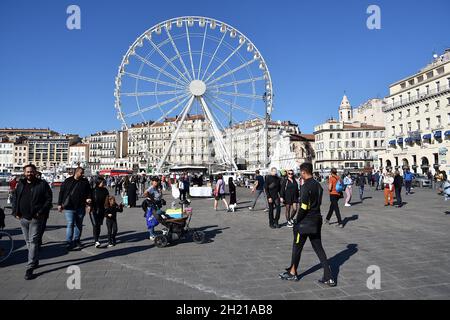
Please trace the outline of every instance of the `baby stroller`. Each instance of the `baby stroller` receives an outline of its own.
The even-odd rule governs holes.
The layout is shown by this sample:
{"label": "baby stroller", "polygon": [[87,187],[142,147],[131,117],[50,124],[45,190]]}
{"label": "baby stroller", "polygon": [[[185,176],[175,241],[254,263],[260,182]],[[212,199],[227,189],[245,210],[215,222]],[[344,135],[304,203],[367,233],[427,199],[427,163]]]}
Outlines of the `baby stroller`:
{"label": "baby stroller", "polygon": [[189,228],[189,226],[192,216],[192,210],[190,210],[185,206],[190,203],[187,201],[180,201],[181,206],[182,218],[174,218],[164,213],[157,214],[156,218],[160,224],[164,226],[163,230],[163,234],[155,237],[155,244],[158,248],[162,248],[173,242],[181,239],[181,240],[192,237],[192,240],[196,243],[200,244],[204,242],[205,238],[205,235],[203,231],[196,231]]}

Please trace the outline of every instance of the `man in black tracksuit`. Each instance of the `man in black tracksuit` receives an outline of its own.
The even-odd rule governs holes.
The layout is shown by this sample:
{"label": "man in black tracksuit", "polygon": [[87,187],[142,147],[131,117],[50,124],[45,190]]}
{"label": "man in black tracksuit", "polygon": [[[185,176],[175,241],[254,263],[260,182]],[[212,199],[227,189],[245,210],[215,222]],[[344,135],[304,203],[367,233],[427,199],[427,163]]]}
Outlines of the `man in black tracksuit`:
{"label": "man in black tracksuit", "polygon": [[[272,229],[276,228],[280,228],[278,221],[279,221],[281,209],[280,201],[281,179],[277,175],[277,169],[272,167],[271,171],[271,175],[267,176],[265,184],[265,190],[267,197],[269,209],[269,225]],[[273,214],[274,210],[274,206],[276,209],[276,213],[275,218]]]}
{"label": "man in black tracksuit", "polygon": [[[312,178],[312,172],[313,168],[311,163],[303,163],[300,167],[301,175],[304,180],[302,187],[300,206],[296,225],[294,227],[294,240],[293,244],[291,266],[284,272],[279,275],[281,279],[298,281],[297,270],[300,260],[302,249],[307,239],[309,238],[313,248],[323,267],[324,271],[324,277],[318,282],[331,286],[335,286],[336,284],[332,277],[331,270],[324,250],[321,241],[321,234],[322,218],[320,209],[323,192],[322,185]],[[299,225],[305,218],[315,222],[316,227],[317,226],[315,234],[301,234],[299,231]]]}

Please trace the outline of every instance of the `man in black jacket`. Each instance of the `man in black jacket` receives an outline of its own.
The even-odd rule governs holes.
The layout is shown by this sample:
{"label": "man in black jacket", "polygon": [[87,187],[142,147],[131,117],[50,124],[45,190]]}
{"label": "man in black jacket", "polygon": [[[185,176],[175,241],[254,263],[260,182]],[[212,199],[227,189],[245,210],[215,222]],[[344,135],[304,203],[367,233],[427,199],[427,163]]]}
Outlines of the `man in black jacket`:
{"label": "man in black jacket", "polygon": [[13,193],[12,204],[12,213],[16,218],[20,219],[21,228],[24,236],[28,251],[28,262],[25,277],[26,280],[33,279],[33,270],[39,266],[39,240],[43,225],[43,221],[48,214],[52,206],[52,192],[50,187],[46,181],[36,178],[36,167],[30,164],[24,167],[24,173],[25,179],[21,179]]}
{"label": "man in black jacket", "polygon": [[65,217],[67,222],[66,237],[67,249],[71,250],[76,247],[82,247],[80,239],[82,231],[83,221],[86,211],[86,205],[90,205],[92,201],[92,190],[89,181],[84,176],[84,169],[78,166],[73,176],[66,179],[62,185],[60,190],[58,204],[58,211],[62,213],[64,209]]}
{"label": "man in black jacket", "polygon": [[[281,209],[280,203],[280,199],[281,181],[277,174],[277,169],[272,167],[271,171],[271,175],[267,176],[265,184],[265,190],[267,197],[269,209],[269,225],[272,229],[276,228],[280,228],[278,221],[279,221]],[[276,213],[275,218],[273,214],[274,212],[274,207],[276,207]]]}

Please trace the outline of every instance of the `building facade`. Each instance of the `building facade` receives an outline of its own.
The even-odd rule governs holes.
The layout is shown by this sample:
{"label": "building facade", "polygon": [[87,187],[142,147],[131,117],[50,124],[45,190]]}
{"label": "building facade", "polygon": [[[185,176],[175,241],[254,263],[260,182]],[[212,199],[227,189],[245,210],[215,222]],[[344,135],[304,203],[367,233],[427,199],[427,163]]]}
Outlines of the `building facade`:
{"label": "building facade", "polygon": [[265,167],[266,161],[265,153],[268,153],[268,161],[274,157],[275,148],[281,136],[300,133],[298,125],[288,121],[269,121],[267,132],[268,136],[267,141],[267,146],[268,150],[265,150],[264,136],[265,132],[264,127],[264,121],[260,119],[254,119],[234,125],[230,128],[225,129],[224,139],[226,147],[228,147],[229,152],[234,158],[236,163],[240,169],[251,170],[259,169]]}
{"label": "building facade", "polygon": [[128,153],[128,135],[127,131],[103,131],[91,135],[85,138],[85,142],[88,146],[88,163],[91,173],[94,174],[102,170],[115,169],[117,159],[123,159],[127,157]]}
{"label": "building facade", "polygon": [[314,164],[317,171],[329,170],[333,168],[344,170],[371,168],[375,167],[376,156],[378,152],[384,150],[385,142],[385,132],[382,109],[385,104],[382,100],[373,98],[354,110],[345,94],[339,108],[339,120],[331,119],[324,123],[315,127],[314,131],[315,141],[315,159]]}
{"label": "building facade", "polygon": [[88,166],[89,160],[89,148],[88,144],[84,144],[80,143],[80,144],[71,145],[69,148],[69,160],[68,164],[71,168],[75,168],[80,166],[84,168],[84,167]]}
{"label": "building facade", "polygon": [[14,143],[4,139],[5,140],[0,140],[0,173],[10,173],[13,171],[14,167]]}
{"label": "building facade", "polygon": [[389,87],[389,96],[385,98],[387,105],[383,108],[386,124],[386,150],[378,155],[378,164],[381,169],[402,169],[408,167],[417,173],[426,174],[430,170],[433,174],[436,169],[450,171],[450,155],[447,151],[450,147],[450,48],[444,54],[435,58],[432,63],[428,65],[415,74],[396,82]]}
{"label": "building facade", "polygon": [[26,164],[29,164],[28,157],[28,146],[25,142],[20,144],[15,144],[14,147],[14,171],[21,171]]}
{"label": "building facade", "polygon": [[[156,123],[142,123],[131,126],[128,130],[128,148],[129,152],[128,157],[129,161],[128,168],[136,170],[145,170],[156,167],[158,163],[163,156],[166,149],[169,145],[177,126],[177,118],[166,118],[164,121]],[[213,142],[210,136],[209,124],[203,115],[188,115],[185,120],[169,153],[166,160],[170,165],[201,165],[206,166],[214,162]]]}
{"label": "building facade", "polygon": [[52,169],[68,165],[69,149],[70,138],[63,135],[57,136],[31,136],[27,138],[28,152],[28,161],[33,164],[36,165],[39,170]]}

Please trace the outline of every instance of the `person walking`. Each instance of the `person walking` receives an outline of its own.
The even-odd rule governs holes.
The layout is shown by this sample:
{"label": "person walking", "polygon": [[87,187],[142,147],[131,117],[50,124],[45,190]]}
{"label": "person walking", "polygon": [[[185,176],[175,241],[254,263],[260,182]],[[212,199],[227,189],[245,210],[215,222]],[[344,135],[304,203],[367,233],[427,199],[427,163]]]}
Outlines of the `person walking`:
{"label": "person walking", "polygon": [[385,206],[389,206],[389,205],[393,206],[394,194],[394,179],[393,174],[390,172],[385,175],[385,176],[383,184],[384,184],[384,200],[385,198],[384,204]]}
{"label": "person walking", "polygon": [[101,231],[101,227],[103,223],[105,214],[104,213],[106,200],[109,195],[109,191],[105,186],[105,180],[101,177],[97,180],[95,189],[93,191],[93,200],[89,212],[89,217],[91,221],[93,228],[93,236],[95,244],[94,244],[96,248],[99,248],[101,244],[99,240],[100,235]]}
{"label": "person walking", "polygon": [[184,200],[188,200],[187,199],[189,196],[190,188],[191,180],[190,182],[190,177],[186,174],[182,182],[183,182],[183,186]]}
{"label": "person walking", "polygon": [[118,196],[116,195],[120,195],[122,194],[123,186],[123,182],[124,182],[122,177],[116,177],[115,190],[115,195]]}
{"label": "person walking", "polygon": [[118,231],[117,222],[117,212],[123,212],[123,203],[117,204],[116,200],[114,196],[107,196],[104,206],[105,207],[104,211],[104,215],[106,219],[106,223],[108,232],[108,247],[116,246],[116,236]]}
{"label": "person walking", "polygon": [[375,190],[378,191],[380,187],[380,173],[378,170],[374,175]]}
{"label": "person walking", "polygon": [[131,208],[136,207],[137,200],[138,194],[137,196],[138,190],[137,183],[137,179],[136,177],[132,177],[130,180],[126,189],[126,193],[128,198],[128,207]]}
{"label": "person walking", "polygon": [[411,191],[412,181],[414,177],[414,176],[407,167],[403,175],[403,179],[405,184],[406,194],[407,195],[411,194]]}
{"label": "person walking", "polygon": [[336,191],[336,187],[338,182],[342,183],[338,175],[337,174],[337,170],[334,168],[331,169],[331,174],[329,178],[328,188],[330,200],[330,205],[328,213],[326,217],[325,224],[329,224],[330,222],[331,217],[333,213],[333,211],[336,215],[338,223],[337,226],[343,228],[343,225],[340,213],[339,205],[338,202],[342,195],[341,192]]}
{"label": "person walking", "polygon": [[266,199],[265,203],[266,207],[267,208],[264,209],[268,211],[267,202],[267,198],[264,192],[264,188],[265,182],[264,177],[260,175],[260,171],[256,169],[255,174],[256,174],[255,178],[256,180],[254,185],[252,189],[252,193],[255,193],[255,196],[254,201],[251,207],[249,207],[249,210],[253,211],[255,207],[258,199],[262,194]]}
{"label": "person walking", "polygon": [[363,202],[364,198],[363,199],[364,194],[365,184],[366,184],[366,180],[363,173],[361,171],[358,176],[356,180],[356,184],[359,188],[359,193],[360,201]]}
{"label": "person walking", "polygon": [[233,177],[229,177],[228,183],[230,198],[229,207],[232,212],[235,212],[236,208],[237,200],[236,191],[236,187],[233,180]]}
{"label": "person walking", "polygon": [[58,212],[64,212],[67,224],[66,233],[66,249],[71,250],[77,247],[83,247],[80,240],[82,232],[83,221],[86,211],[86,205],[90,205],[92,201],[92,191],[88,180],[84,176],[84,168],[78,167],[75,171],[74,175],[66,179],[61,186],[58,202]]}
{"label": "person walking", "polygon": [[403,178],[398,170],[396,170],[395,173],[394,181],[393,183],[395,191],[395,195],[397,202],[397,207],[400,208],[401,208],[403,204],[401,194],[401,192],[403,184]]}
{"label": "person walking", "polygon": [[443,193],[442,190],[442,186],[443,184],[446,180],[444,176],[444,175],[443,171],[437,170],[436,169],[435,181],[436,179],[435,187],[438,191],[439,196],[440,195]]}
{"label": "person walking", "polygon": [[52,205],[52,191],[48,183],[43,180],[36,178],[36,167],[31,164],[24,167],[24,174],[25,178],[20,180],[13,192],[12,199],[12,215],[20,220],[21,228],[28,251],[28,262],[26,266],[25,279],[30,280],[34,278],[33,272],[39,265],[39,236],[41,231],[43,220],[48,215]]}
{"label": "person walking", "polygon": [[297,207],[299,195],[299,186],[294,176],[294,170],[288,170],[288,176],[281,186],[280,197],[280,202],[285,204],[285,215],[288,227],[294,227],[294,218],[297,212]]}
{"label": "person walking", "polygon": [[[267,196],[269,211],[268,213],[269,217],[269,227],[273,229],[276,228],[280,228],[279,222],[281,211],[280,201],[281,181],[277,174],[277,170],[274,166],[271,170],[271,174],[266,178],[265,185],[265,192]],[[274,217],[274,208],[276,212]]]}
{"label": "person walking", "polygon": [[[321,263],[324,271],[322,279],[318,280],[319,283],[332,287],[336,286],[336,282],[333,278],[326,254],[322,244],[321,237],[322,217],[320,208],[323,194],[323,190],[319,182],[315,181],[312,176],[312,172],[313,168],[311,163],[303,163],[300,167],[301,175],[304,180],[300,201],[300,206],[298,219],[293,231],[294,237],[292,249],[291,264],[284,272],[278,275],[283,280],[299,281],[297,273],[302,251],[308,237],[313,248]],[[301,223],[307,223],[316,230],[305,233],[301,228]]]}
{"label": "person walking", "polygon": [[182,176],[179,181],[178,183],[178,187],[180,192],[180,200],[182,201],[186,201],[187,190],[185,188],[186,185],[184,181],[186,177]]}
{"label": "person walking", "polygon": [[217,175],[217,181],[214,190],[214,199],[215,197],[214,206],[214,210],[217,211],[219,201],[222,200],[226,207],[228,212],[230,211],[228,204],[225,198],[225,182],[224,182],[222,174]]}
{"label": "person walking", "polygon": [[346,195],[345,204],[346,207],[350,207],[351,206],[350,202],[352,197],[352,190],[353,180],[351,176],[350,172],[348,172],[343,181]]}

